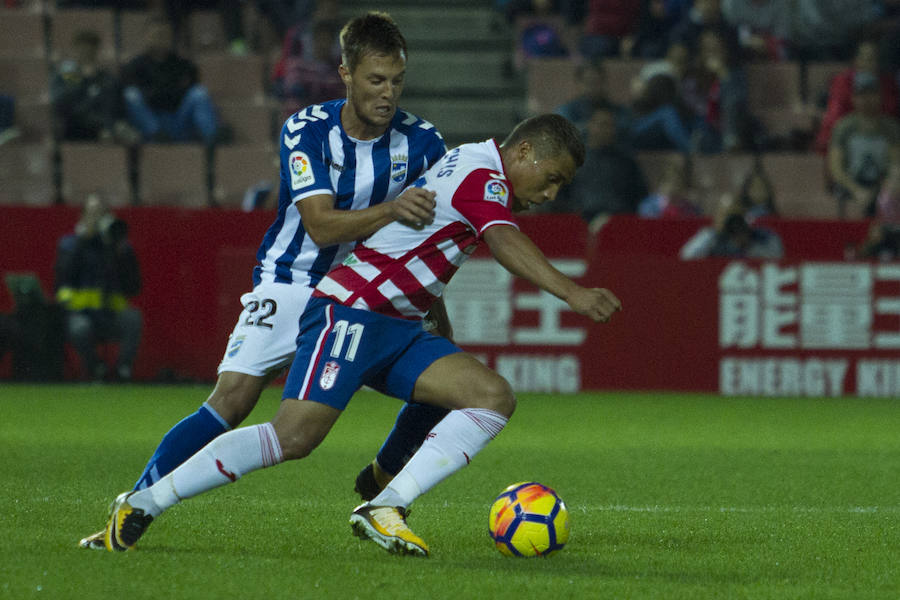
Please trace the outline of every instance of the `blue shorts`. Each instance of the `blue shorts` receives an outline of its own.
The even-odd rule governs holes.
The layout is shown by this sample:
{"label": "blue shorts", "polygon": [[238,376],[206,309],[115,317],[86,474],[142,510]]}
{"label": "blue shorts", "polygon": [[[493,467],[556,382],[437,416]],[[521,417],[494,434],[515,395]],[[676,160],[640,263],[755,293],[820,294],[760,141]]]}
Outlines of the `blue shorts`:
{"label": "blue shorts", "polygon": [[297,351],[283,391],[283,398],[299,398],[321,403],[343,410],[355,392],[365,384],[389,396],[409,401],[416,381],[426,368],[441,357],[461,351],[459,347],[445,338],[424,332],[421,321],[403,320],[341,305],[325,298],[311,298],[300,319]]}

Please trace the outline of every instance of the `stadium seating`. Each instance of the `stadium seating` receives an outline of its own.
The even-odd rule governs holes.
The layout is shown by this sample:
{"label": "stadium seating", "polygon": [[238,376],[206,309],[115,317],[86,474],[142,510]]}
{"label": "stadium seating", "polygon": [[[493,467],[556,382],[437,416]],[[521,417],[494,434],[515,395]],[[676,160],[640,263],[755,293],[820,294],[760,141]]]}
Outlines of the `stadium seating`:
{"label": "stadium seating", "polygon": [[96,32],[100,38],[99,54],[98,58],[101,63],[111,64],[115,62],[116,53],[115,48],[116,37],[115,28],[115,18],[113,9],[94,8],[90,9],[72,8],[58,10],[53,16],[51,28],[51,59],[58,60],[71,57],[71,52],[73,48],[73,38],[78,32],[88,30]]}
{"label": "stadium seating", "polygon": [[801,67],[798,62],[758,63],[751,63],[745,66],[748,86],[748,107],[751,113],[755,114],[758,109],[781,107],[793,108],[802,102],[801,83]]}
{"label": "stadium seating", "polygon": [[[191,56],[232,134],[231,144],[219,147],[208,166],[205,151],[200,145],[147,146],[139,154],[136,173],[141,202],[205,207],[210,196],[222,206],[238,206],[247,187],[277,175],[274,145],[280,119],[278,105],[266,95],[270,54],[280,43],[269,36],[263,52],[245,57],[229,56],[221,15],[216,11],[193,11],[188,20]],[[68,56],[74,32],[91,28],[102,35],[101,59],[121,64],[142,50],[149,11],[96,8],[57,8],[32,2],[27,9],[0,9],[0,91],[16,96],[16,121],[21,133],[15,144],[17,159],[5,147],[0,158],[0,201],[45,204],[55,199],[47,61]],[[432,35],[423,24],[433,22],[412,4],[403,4],[394,15],[421,49],[421,68],[411,74],[404,107],[431,119],[450,138],[462,136],[487,120],[497,129],[508,128],[522,115],[504,106],[489,110],[479,104],[475,90],[484,87],[474,75],[461,70],[458,83],[451,70],[435,70],[428,65],[441,64],[440,54],[454,36],[439,27]],[[811,131],[831,78],[846,66],[842,63],[748,63],[749,108],[770,134],[779,139],[791,139],[794,134]],[[779,208],[784,216],[837,218],[837,209],[826,188],[822,158],[809,152],[764,154],[763,163],[774,183]],[[127,150],[113,146],[63,144],[59,149],[61,198],[74,203],[93,187],[109,195],[114,204],[129,202]],[[548,58],[523,61],[526,113],[547,112],[578,94],[573,58]],[[735,192],[752,160],[750,155],[697,156],[694,161],[695,183],[701,191],[704,209],[711,210],[724,191]],[[629,105],[632,81],[644,63],[627,59],[606,60],[608,91],[614,100]],[[667,153],[642,153],[638,159],[652,188]],[[493,32],[498,27],[479,12],[452,7],[452,19],[470,18],[471,27]],[[264,22],[248,2],[244,7],[248,40],[256,40]],[[494,85],[479,93],[505,96],[511,81],[484,66]],[[452,107],[443,101],[457,86],[467,90],[471,79],[473,89]],[[10,172],[19,169],[25,174],[18,181],[10,181]],[[440,76],[440,84],[428,83]]]}
{"label": "stadium seating", "polygon": [[244,57],[234,57],[226,54],[216,53],[196,55],[193,60],[197,65],[200,75],[201,82],[207,87],[211,95],[217,103],[235,100],[248,103],[254,102],[261,103],[263,98],[265,75],[266,71],[262,56],[252,55]]}
{"label": "stadium seating", "polygon": [[[234,143],[274,143],[278,134],[274,129],[274,121],[278,119],[279,107],[270,101],[259,101],[252,103],[231,100],[218,102],[217,108],[222,119],[232,129]],[[279,128],[282,123],[278,123]]]}
{"label": "stadium seating", "polygon": [[605,70],[607,82],[607,88],[610,99],[615,102],[625,105],[630,105],[633,100],[631,92],[632,87],[632,83],[639,73],[644,63],[638,60],[609,59],[605,63]]}
{"label": "stadium seating", "polygon": [[53,114],[52,106],[48,103],[40,101],[31,101],[27,100],[18,101],[15,108],[16,124],[20,132],[19,140],[23,142],[49,142],[52,136]]}
{"label": "stadium seating", "polygon": [[527,91],[526,103],[530,114],[538,114],[551,111],[557,106],[577,96],[578,90],[575,80],[576,65],[573,61],[567,58],[530,59],[526,65]]}
{"label": "stadium seating", "polygon": [[832,79],[836,75],[847,68],[847,64],[842,62],[823,62],[821,63],[810,63],[806,65],[805,72],[805,98],[808,103],[814,105],[822,104],[827,97],[827,93]]}
{"label": "stadium seating", "polygon": [[64,202],[68,204],[81,205],[89,193],[98,193],[112,206],[123,206],[131,203],[131,187],[129,179],[128,149],[120,146],[109,144],[65,142],[60,145],[62,180],[61,190]]}
{"label": "stadium seating", "polygon": [[44,17],[40,14],[22,10],[0,9],[0,57],[34,58],[45,57]]}
{"label": "stadium seating", "polygon": [[18,103],[37,102],[49,103],[49,69],[46,61],[43,57],[29,56],[14,57],[10,56],[2,56],[0,60],[0,91],[13,95]]}
{"label": "stadium seating", "polygon": [[223,52],[227,46],[222,17],[218,11],[208,10],[192,10],[188,18],[188,26],[190,33],[191,52],[197,53]]}
{"label": "stadium seating", "polygon": [[271,144],[238,144],[216,148],[213,196],[216,204],[224,208],[240,208],[247,188],[261,184],[268,184],[271,188],[267,208],[273,208],[277,199],[279,180],[279,165],[278,154]]}
{"label": "stadium seating", "polygon": [[119,13],[119,44],[117,48],[119,63],[124,64],[143,50],[146,44],[145,33],[150,16],[146,11],[130,11],[124,10]]}
{"label": "stadium seating", "polygon": [[0,205],[14,205],[45,206],[53,203],[55,194],[53,183],[53,151],[51,145],[43,143],[18,143],[13,153],[5,148],[0,153]]}
{"label": "stadium seating", "polygon": [[203,146],[191,144],[145,144],[140,151],[140,164],[138,182],[138,190],[140,202],[145,205],[164,205],[191,208],[200,208],[208,205],[208,194],[207,190],[208,174],[207,153]]}
{"label": "stadium seating", "polygon": [[788,218],[822,218],[835,219],[839,218],[837,204],[829,193],[826,184],[824,159],[816,153],[772,153],[763,155],[763,167],[770,177],[775,190],[776,202],[781,216]]}

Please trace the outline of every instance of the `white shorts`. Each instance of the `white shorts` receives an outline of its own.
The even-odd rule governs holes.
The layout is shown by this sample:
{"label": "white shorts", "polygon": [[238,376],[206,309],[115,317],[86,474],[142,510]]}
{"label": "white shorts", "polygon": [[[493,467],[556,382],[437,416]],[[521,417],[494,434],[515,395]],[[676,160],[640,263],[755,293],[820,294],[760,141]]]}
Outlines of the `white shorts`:
{"label": "white shorts", "polygon": [[262,376],[290,365],[295,354],[300,318],[312,293],[312,288],[302,285],[264,282],[242,296],[241,301],[244,308],[230,336],[224,356],[218,367],[218,374],[227,371]]}

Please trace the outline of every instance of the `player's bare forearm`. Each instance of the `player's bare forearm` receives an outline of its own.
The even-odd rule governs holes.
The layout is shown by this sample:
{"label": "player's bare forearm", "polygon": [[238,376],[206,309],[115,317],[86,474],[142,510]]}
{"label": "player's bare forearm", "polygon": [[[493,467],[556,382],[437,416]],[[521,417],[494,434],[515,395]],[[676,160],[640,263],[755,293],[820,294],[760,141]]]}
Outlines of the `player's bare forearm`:
{"label": "player's bare forearm", "polygon": [[573,310],[596,321],[607,322],[614,312],[621,310],[621,302],[609,290],[598,288],[584,288],[573,281],[554,267],[540,250],[530,239],[512,226],[498,225],[485,230],[484,239],[494,256],[502,266],[516,276],[524,278],[544,290],[567,302]]}
{"label": "player's bare forearm", "polygon": [[512,274],[527,280],[544,290],[564,300],[578,287],[573,281],[552,266],[540,249],[526,236],[512,226],[497,225],[485,230],[484,239],[497,261]]}
{"label": "player's bare forearm", "polygon": [[334,208],[334,198],[327,194],[312,196],[301,200],[296,203],[306,230],[316,244],[321,247],[363,239],[393,221],[400,221],[418,224],[430,222],[434,213],[434,193],[420,188],[410,188],[393,200],[358,210],[340,210]]}

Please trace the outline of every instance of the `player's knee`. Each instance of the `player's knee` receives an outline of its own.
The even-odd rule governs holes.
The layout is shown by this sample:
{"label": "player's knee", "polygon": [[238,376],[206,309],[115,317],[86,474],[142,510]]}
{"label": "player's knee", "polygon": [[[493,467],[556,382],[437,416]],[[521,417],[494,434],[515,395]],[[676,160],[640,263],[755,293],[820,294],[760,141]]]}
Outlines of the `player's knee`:
{"label": "player's knee", "polygon": [[260,394],[261,390],[257,377],[236,373],[224,373],[217,382],[216,387],[206,402],[232,427],[238,426],[249,414],[253,409]]}
{"label": "player's knee", "polygon": [[285,460],[295,460],[305,458],[319,445],[308,437],[301,434],[291,434],[284,436],[279,436],[279,441],[281,445],[282,454]]}
{"label": "player's knee", "polygon": [[282,423],[277,416],[273,423],[279,442],[284,460],[294,460],[301,459],[309,455],[321,442],[325,438],[313,427],[305,427]]}
{"label": "player's knee", "polygon": [[475,397],[477,397],[480,404],[477,408],[487,408],[508,417],[512,415],[516,407],[516,399],[511,386],[507,380],[498,374],[491,372],[489,376],[483,377],[479,383]]}

